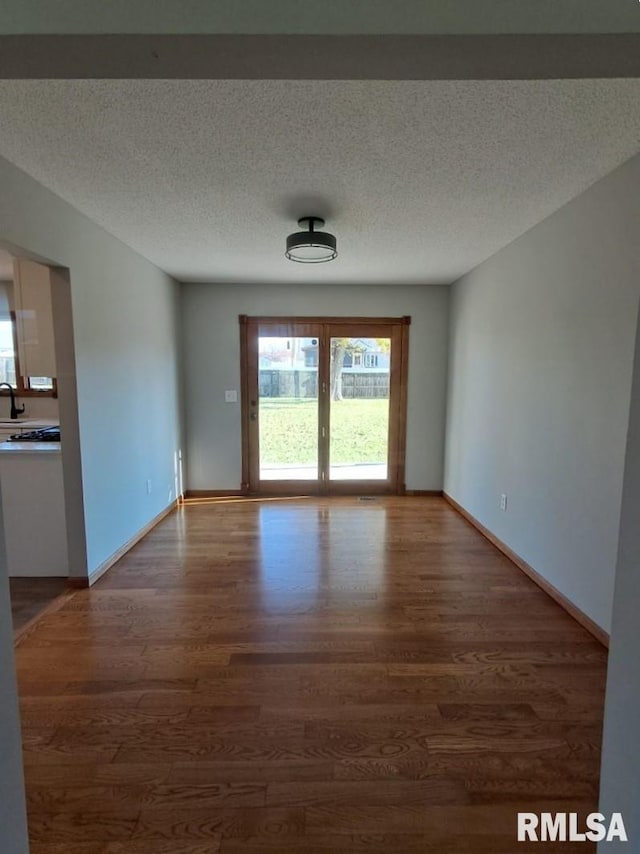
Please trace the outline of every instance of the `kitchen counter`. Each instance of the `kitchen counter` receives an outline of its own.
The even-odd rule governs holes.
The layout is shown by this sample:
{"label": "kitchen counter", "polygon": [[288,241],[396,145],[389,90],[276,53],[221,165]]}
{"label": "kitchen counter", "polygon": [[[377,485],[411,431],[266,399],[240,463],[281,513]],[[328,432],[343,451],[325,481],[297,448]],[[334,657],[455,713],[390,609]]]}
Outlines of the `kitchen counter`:
{"label": "kitchen counter", "polygon": [[8,454],[12,456],[20,454],[26,454],[30,455],[48,453],[60,453],[60,442],[29,442],[9,441],[10,435],[25,433],[36,430],[59,426],[59,419],[50,419],[30,417],[29,418],[12,420],[0,419],[0,455]]}

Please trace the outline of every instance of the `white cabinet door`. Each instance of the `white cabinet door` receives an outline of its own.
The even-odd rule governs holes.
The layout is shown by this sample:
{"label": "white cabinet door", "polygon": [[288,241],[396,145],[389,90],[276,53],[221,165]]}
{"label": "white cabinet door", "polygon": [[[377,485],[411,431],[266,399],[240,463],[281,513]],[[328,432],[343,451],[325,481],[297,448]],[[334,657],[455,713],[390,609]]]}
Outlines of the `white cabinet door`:
{"label": "white cabinet door", "polygon": [[2,497],[7,568],[10,577],[69,576],[68,563],[62,461],[60,452],[35,451],[11,452],[0,454],[0,490]]}
{"label": "white cabinet door", "polygon": [[54,341],[50,270],[46,266],[26,260],[14,260],[14,290],[18,347],[21,372],[23,377],[36,376],[57,377]]}

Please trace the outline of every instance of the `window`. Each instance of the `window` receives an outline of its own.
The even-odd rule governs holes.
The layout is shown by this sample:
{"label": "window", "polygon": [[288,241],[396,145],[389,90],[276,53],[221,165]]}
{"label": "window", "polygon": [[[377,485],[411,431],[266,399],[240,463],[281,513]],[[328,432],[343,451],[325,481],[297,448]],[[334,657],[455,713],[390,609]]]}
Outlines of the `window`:
{"label": "window", "polygon": [[[50,396],[56,396],[56,379],[51,377],[34,377],[22,378],[19,368],[19,361],[17,353],[17,346],[15,314],[0,316],[0,383],[7,383],[20,395],[33,396],[37,395]],[[9,391],[0,387],[0,394],[7,395]]]}
{"label": "window", "polygon": [[32,376],[28,378],[28,388],[33,391],[52,391],[54,386],[54,380],[50,377],[36,377]]}
{"label": "window", "polygon": [[12,318],[2,318],[0,321],[0,382],[6,382],[15,388],[16,386],[16,370]]}
{"label": "window", "polygon": [[374,354],[366,353],[365,356],[365,367],[370,368],[374,368],[378,367],[378,355]]}
{"label": "window", "polygon": [[362,354],[360,353],[354,353],[353,356],[353,365],[354,367],[361,366],[362,364]]}

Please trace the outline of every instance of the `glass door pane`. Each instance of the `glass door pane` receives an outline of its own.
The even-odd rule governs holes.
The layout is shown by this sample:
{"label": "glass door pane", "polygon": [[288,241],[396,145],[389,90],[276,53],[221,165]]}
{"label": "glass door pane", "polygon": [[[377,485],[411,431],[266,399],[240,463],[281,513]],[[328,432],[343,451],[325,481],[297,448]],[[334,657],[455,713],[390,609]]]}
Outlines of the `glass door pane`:
{"label": "glass door pane", "polygon": [[329,480],[388,480],[390,371],[391,338],[361,338],[331,337],[330,342],[330,409]]}
{"label": "glass door pane", "polygon": [[258,362],[259,478],[268,481],[317,480],[319,476],[318,465],[318,370],[319,342],[317,338],[291,337],[270,337],[260,335],[258,341]]}

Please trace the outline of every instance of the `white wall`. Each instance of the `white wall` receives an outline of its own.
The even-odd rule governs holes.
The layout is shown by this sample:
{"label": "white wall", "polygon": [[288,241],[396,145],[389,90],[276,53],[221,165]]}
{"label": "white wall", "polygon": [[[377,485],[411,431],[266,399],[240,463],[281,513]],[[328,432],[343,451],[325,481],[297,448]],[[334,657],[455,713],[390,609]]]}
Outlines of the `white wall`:
{"label": "white wall", "polygon": [[[19,399],[19,406],[25,405],[25,412],[22,418],[28,418],[57,419],[59,415],[58,398],[46,397],[39,398],[33,397]],[[3,418],[5,414],[3,410]]]}
{"label": "white wall", "polygon": [[16,854],[28,854],[28,841],[23,776],[21,743],[14,662],[12,620],[7,573],[2,506],[0,497],[0,850]]}
{"label": "white wall", "polygon": [[[180,447],[178,382],[179,330],[178,286],[169,277],[8,162],[0,158],[0,238],[14,253],[17,247],[69,269],[75,345],[75,376],[63,378],[77,384],[78,409],[86,542],[86,568],[92,572],[175,498],[174,456]],[[147,495],[147,478],[152,482],[152,493]]]}
{"label": "white wall", "polygon": [[406,483],[409,489],[442,489],[448,322],[448,288],[436,286],[281,286],[184,284],[182,290],[187,462],[187,489],[239,489],[241,482],[241,421],[240,404],[224,404],[225,389],[240,389],[239,336],[238,315],[243,314],[258,316],[412,316],[410,328]]}
{"label": "white wall", "polygon": [[619,842],[601,845],[601,850],[614,854],[618,852],[640,852],[640,731],[638,725],[640,718],[640,668],[638,664],[638,615],[640,611],[640,525],[638,520],[640,505],[640,325],[638,326],[631,410],[627,446],[619,545],[615,590],[605,712],[601,778],[601,810],[608,815],[612,812],[622,812],[631,846]]}
{"label": "white wall", "polygon": [[[635,157],[455,284],[452,295],[445,490],[604,629],[609,630],[614,577],[640,278],[637,225],[639,211],[640,157]],[[499,511],[499,494],[508,493],[508,512]]]}

